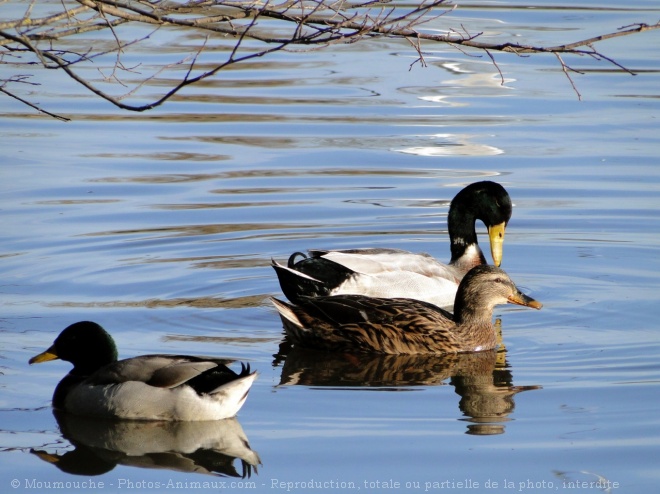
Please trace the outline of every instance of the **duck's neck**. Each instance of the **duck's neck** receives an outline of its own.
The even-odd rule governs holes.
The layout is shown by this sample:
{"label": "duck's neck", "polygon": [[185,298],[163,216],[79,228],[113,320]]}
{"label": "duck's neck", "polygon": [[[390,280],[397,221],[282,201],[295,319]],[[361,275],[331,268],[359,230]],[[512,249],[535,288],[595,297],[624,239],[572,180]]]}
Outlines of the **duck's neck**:
{"label": "duck's neck", "polygon": [[492,319],[493,308],[486,306],[474,306],[466,305],[457,299],[454,305],[454,320],[457,325],[463,324],[480,325],[486,324],[491,325]]}
{"label": "duck's neck", "polygon": [[479,246],[475,229],[476,217],[473,211],[460,205],[452,204],[448,217],[448,231],[450,238],[451,259],[450,263],[461,271],[465,273],[474,266],[482,264],[486,264],[486,260]]}
{"label": "duck's neck", "polygon": [[116,362],[118,360],[118,356],[116,346],[114,344],[100,346],[92,353],[85,353],[79,358],[77,358],[72,362],[74,366],[69,374],[78,377],[85,378],[91,375],[106,365]]}
{"label": "duck's neck", "polygon": [[96,352],[82,355],[84,356],[75,360],[73,369],[59,382],[54,392],[53,399],[53,407],[57,409],[65,409],[65,404],[66,398],[71,390],[97,371],[106,365],[117,361],[118,356],[114,342],[111,345],[101,346]]}
{"label": "duck's neck", "polygon": [[456,324],[456,332],[461,334],[465,341],[471,341],[474,347],[474,350],[478,350],[494,348],[497,343],[497,335],[494,325],[492,324],[493,306],[481,303],[467,302],[463,294],[458,291],[454,306],[454,320]]}

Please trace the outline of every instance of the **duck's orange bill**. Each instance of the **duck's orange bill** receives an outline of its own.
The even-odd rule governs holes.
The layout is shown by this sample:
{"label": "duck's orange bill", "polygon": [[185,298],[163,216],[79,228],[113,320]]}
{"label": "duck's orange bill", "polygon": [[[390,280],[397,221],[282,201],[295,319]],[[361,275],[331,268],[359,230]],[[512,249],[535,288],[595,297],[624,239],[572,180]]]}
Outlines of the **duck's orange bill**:
{"label": "duck's orange bill", "polygon": [[525,306],[537,309],[542,309],[543,304],[524,294],[519,292],[515,294],[508,297],[508,301],[513,304]]}

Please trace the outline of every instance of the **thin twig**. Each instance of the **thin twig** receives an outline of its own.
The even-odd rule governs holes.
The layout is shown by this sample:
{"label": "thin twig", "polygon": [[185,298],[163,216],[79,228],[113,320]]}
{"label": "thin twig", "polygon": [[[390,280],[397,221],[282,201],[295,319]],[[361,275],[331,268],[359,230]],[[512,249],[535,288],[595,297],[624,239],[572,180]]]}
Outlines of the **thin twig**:
{"label": "thin twig", "polygon": [[505,83],[505,79],[503,74],[500,68],[491,52],[487,49],[484,49],[485,52],[491,60],[492,63],[498,72],[500,76],[502,87]]}
{"label": "thin twig", "polygon": [[7,91],[4,87],[0,87],[0,91],[10,97],[15,99],[28,106],[38,111],[39,112],[62,121],[70,121],[70,119],[66,117],[61,116],[48,111],[18,96],[9,91]]}
{"label": "thin twig", "polygon": [[418,61],[424,69],[428,66],[424,58],[421,48],[420,40],[417,38],[415,42],[409,37],[404,38],[408,41],[418,54],[418,58],[413,61],[409,66],[409,72]]}
{"label": "thin twig", "polygon": [[569,73],[570,68],[566,65],[561,56],[559,53],[554,54],[560,63],[562,68],[562,70],[570,83],[579,100],[581,101],[582,99],[581,95]]}

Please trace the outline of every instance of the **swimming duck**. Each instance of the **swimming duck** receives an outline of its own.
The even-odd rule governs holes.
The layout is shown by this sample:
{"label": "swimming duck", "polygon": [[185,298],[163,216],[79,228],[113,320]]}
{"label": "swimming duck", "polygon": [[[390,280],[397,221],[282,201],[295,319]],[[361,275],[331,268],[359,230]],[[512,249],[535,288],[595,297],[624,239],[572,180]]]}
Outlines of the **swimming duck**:
{"label": "swimming duck", "polygon": [[63,330],[50,348],[29,360],[30,364],[60,359],[73,363],[73,369],[58,383],[53,396],[53,407],[78,415],[125,419],[179,421],[217,420],[235,416],[246,400],[248,392],[257,375],[250,371],[249,365],[242,364],[241,372],[237,373],[228,368],[221,359],[174,355],[146,355],[117,361],[117,347],[113,339],[98,323],[83,321],[72,324]]}
{"label": "swimming duck", "polygon": [[500,184],[490,181],[483,181],[468,185],[457,194],[451,202],[448,215],[448,231],[450,239],[451,259],[447,265],[424,253],[418,254],[398,249],[374,248],[339,250],[309,250],[307,255],[298,251],[291,255],[286,266],[272,260],[272,264],[277,274],[282,291],[291,302],[297,303],[305,296],[323,296],[343,294],[355,294],[385,298],[411,298],[428,302],[441,307],[449,307],[453,302],[459,282],[468,271],[476,265],[486,264],[486,260],[479,246],[475,229],[475,220],[480,220],[486,225],[489,234],[492,258],[495,265],[500,267],[505,230],[512,213],[512,202],[507,192]]}
{"label": "swimming duck", "polygon": [[497,333],[492,323],[493,308],[499,304],[511,303],[540,309],[542,304],[520,292],[503,269],[488,265],[480,265],[469,271],[459,285],[454,304],[455,311],[453,315],[438,307],[423,301],[400,298],[376,298],[359,295],[341,295],[303,298],[298,306],[271,298],[282,319],[285,330],[295,345],[331,350],[372,352],[388,354],[436,354],[480,351],[495,348],[497,344]]}

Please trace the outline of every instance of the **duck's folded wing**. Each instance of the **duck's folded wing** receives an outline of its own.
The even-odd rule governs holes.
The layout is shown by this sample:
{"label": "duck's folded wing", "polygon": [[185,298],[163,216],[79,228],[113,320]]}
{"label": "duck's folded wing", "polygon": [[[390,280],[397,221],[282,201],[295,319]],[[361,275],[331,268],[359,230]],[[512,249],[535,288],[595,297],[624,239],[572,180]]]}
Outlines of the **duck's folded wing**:
{"label": "duck's folded wing", "polygon": [[181,362],[156,370],[147,384],[158,387],[167,388],[173,388],[189,381],[206,371],[217,367],[217,363],[207,361],[205,362]]}
{"label": "duck's folded wing", "polygon": [[156,387],[165,388],[172,388],[180,385],[213,368],[217,367],[218,363],[211,360],[191,359],[184,357],[160,355],[146,355],[119,361],[102,368],[89,379],[89,384],[117,384],[131,381],[140,382]]}
{"label": "duck's folded wing", "polygon": [[436,260],[428,254],[422,253],[413,253],[397,249],[371,249],[331,250],[327,251],[313,250],[309,251],[312,256],[327,259],[346,267],[356,273],[372,275],[376,275],[387,272],[410,272],[431,278],[447,279],[456,284],[460,281],[460,275],[450,266]]}
{"label": "duck's folded wing", "polygon": [[452,321],[452,315],[432,304],[421,301],[402,298],[383,299],[357,295],[339,295],[327,297],[311,298],[305,301],[302,308],[311,317],[329,322],[337,326],[352,324],[387,325],[395,323],[403,323],[417,319],[432,321],[436,324],[443,324],[447,321]]}
{"label": "duck's folded wing", "polygon": [[409,271],[399,271],[397,272],[387,272],[371,275],[362,275],[348,280],[335,290],[332,294],[359,294],[371,297],[386,298],[407,298],[425,301],[440,307],[445,307],[453,305],[457,288],[457,284],[447,279],[441,278],[431,278]]}

